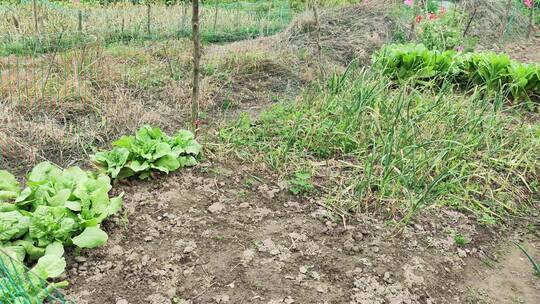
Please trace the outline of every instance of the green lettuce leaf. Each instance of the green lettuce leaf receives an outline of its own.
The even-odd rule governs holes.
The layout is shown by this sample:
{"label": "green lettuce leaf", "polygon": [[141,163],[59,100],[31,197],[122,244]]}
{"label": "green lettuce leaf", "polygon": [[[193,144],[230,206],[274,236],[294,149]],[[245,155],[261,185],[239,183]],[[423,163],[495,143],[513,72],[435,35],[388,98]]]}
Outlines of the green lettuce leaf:
{"label": "green lettuce leaf", "polygon": [[40,258],[38,260],[37,264],[33,267],[32,272],[38,275],[41,279],[54,278],[59,277],[65,270],[66,266],[66,262],[64,256],[64,249],[62,243],[56,242],[48,245],[45,250],[45,254]]}
{"label": "green lettuce leaf", "polygon": [[73,244],[81,248],[93,248],[101,246],[107,242],[108,238],[106,233],[97,227],[87,227],[81,234],[73,238]]}
{"label": "green lettuce leaf", "polygon": [[10,201],[15,199],[19,194],[21,190],[19,184],[14,175],[4,170],[0,170],[0,203],[4,201]]}
{"label": "green lettuce leaf", "polygon": [[6,212],[0,212],[0,242],[10,241],[10,240],[18,238],[24,235],[29,229],[30,223],[30,219],[22,214],[18,211],[10,211]]}

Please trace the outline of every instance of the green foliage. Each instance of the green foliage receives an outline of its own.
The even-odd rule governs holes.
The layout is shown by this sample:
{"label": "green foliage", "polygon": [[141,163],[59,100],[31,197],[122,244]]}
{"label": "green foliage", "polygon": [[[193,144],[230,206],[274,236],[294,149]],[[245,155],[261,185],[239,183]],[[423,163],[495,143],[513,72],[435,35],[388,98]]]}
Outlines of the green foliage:
{"label": "green foliage", "polygon": [[471,242],[470,241],[470,240],[466,238],[466,237],[461,234],[456,232],[456,233],[453,234],[453,238],[455,242],[458,246],[463,246]]}
{"label": "green foliage", "polygon": [[396,44],[385,46],[373,56],[373,66],[382,71],[382,73],[400,81],[412,81],[419,84],[440,84],[447,80],[457,84],[466,89],[477,87],[490,91],[503,91],[509,94],[515,99],[530,101],[530,97],[540,95],[540,64],[526,64],[511,60],[508,55],[491,52],[471,53],[461,53],[453,51],[444,51],[430,50],[421,44]]}
{"label": "green foliage", "polygon": [[417,28],[417,33],[419,42],[425,45],[429,49],[442,51],[451,50],[468,45],[468,49],[472,49],[472,46],[470,42],[466,42],[462,35],[464,30],[463,22],[464,16],[457,11],[439,12],[435,11],[422,19]]}
{"label": "green foliage", "polygon": [[[118,212],[122,205],[122,195],[110,199],[108,193],[111,189],[111,181],[107,176],[85,171],[77,167],[72,167],[62,170],[47,162],[42,162],[34,167],[27,177],[26,187],[22,189],[13,175],[6,171],[0,171],[0,191],[10,195],[4,195],[0,204],[0,249],[19,262],[32,262],[38,260],[31,272],[38,274],[39,280],[21,283],[23,287],[31,283],[37,286],[43,286],[43,280],[60,276],[64,271],[66,264],[63,256],[64,252],[63,245],[74,245],[80,248],[93,248],[104,244],[108,237],[99,227],[104,219]],[[40,294],[38,299],[43,299],[47,294]],[[0,302],[10,301],[0,296]],[[14,270],[25,271],[18,268]]]}
{"label": "green foliage", "polygon": [[315,188],[311,182],[311,173],[305,170],[301,170],[294,173],[293,177],[289,181],[290,186],[289,189],[293,194],[298,195],[307,194],[313,191]]}
{"label": "green foliage", "polygon": [[180,168],[196,165],[197,163],[196,157],[201,153],[201,145],[197,143],[192,133],[185,130],[181,130],[173,137],[168,136],[159,129],[149,126],[144,126],[133,136],[124,136],[113,143],[114,148],[109,151],[97,153],[91,157],[101,171],[116,179],[127,178],[133,176],[137,176],[141,179],[150,178],[152,170],[167,173],[174,171]]}
{"label": "green foliage", "polygon": [[[345,75],[332,76],[327,89],[310,88],[298,101],[278,103],[254,120],[245,115],[233,124],[220,131],[221,140],[243,158],[260,158],[284,175],[293,177],[298,168],[312,167],[310,162],[327,164],[321,175],[321,195],[328,199],[328,203],[341,209],[355,211],[366,206],[386,210],[406,222],[422,207],[435,203],[473,212],[479,220],[489,217],[499,222],[506,215],[519,212],[521,206],[532,203],[535,197],[519,195],[537,179],[538,165],[536,151],[540,149],[538,125],[524,122],[521,111],[516,113],[501,110],[502,95],[496,95],[493,99],[485,98],[480,94],[462,95],[448,83],[441,83],[437,90],[418,89],[405,83],[398,87],[375,71],[363,71],[351,68]],[[444,61],[437,64],[450,72],[452,68]],[[326,178],[328,172],[335,172],[335,176]]]}

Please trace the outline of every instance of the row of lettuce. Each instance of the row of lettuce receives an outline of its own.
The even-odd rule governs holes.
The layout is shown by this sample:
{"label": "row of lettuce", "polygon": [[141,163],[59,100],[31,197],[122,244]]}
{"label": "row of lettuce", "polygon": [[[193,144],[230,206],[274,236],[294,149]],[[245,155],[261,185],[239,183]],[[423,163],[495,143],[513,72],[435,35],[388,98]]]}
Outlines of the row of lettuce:
{"label": "row of lettuce", "polygon": [[[119,211],[123,203],[123,193],[114,197],[109,197],[112,186],[111,180],[136,176],[142,179],[149,178],[156,172],[168,173],[183,167],[195,165],[201,148],[190,131],[181,130],[173,137],[168,136],[158,128],[144,126],[133,136],[125,136],[114,142],[112,150],[98,153],[92,156],[92,161],[98,167],[97,171],[87,171],[77,167],[62,169],[48,162],[43,162],[35,166],[27,176],[25,188],[20,184],[14,175],[4,170],[0,170],[0,261],[5,265],[14,265],[9,271],[0,273],[0,303],[26,303],[29,299],[34,303],[41,303],[49,296],[51,289],[67,286],[65,281],[48,284],[47,279],[60,277],[65,270],[64,246],[75,246],[79,248],[95,248],[106,243],[108,236],[100,227],[102,222]],[[23,264],[33,267],[28,269]]]}
{"label": "row of lettuce", "polygon": [[384,47],[378,52],[373,55],[373,66],[394,79],[401,81],[412,81],[417,84],[432,85],[441,85],[448,82],[456,84],[465,89],[477,88],[506,93],[518,102],[538,102],[540,94],[540,64],[527,64],[512,60],[508,55],[491,52],[482,52],[464,53],[451,50],[447,51],[430,50],[422,44],[392,44]]}

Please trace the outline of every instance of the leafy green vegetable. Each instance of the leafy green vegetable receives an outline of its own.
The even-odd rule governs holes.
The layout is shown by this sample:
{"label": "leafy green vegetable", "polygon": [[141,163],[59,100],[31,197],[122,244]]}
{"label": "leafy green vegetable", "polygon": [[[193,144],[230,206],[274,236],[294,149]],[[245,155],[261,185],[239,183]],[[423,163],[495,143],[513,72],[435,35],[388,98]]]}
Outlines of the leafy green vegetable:
{"label": "leafy green vegetable", "polygon": [[92,160],[103,172],[116,179],[127,178],[133,176],[137,176],[142,179],[150,177],[152,171],[156,171],[169,173],[183,167],[192,166],[197,164],[196,157],[200,154],[202,147],[195,139],[191,132],[184,130],[179,131],[175,136],[171,137],[164,133],[158,128],[147,126],[142,126],[134,136],[124,136],[114,142],[112,151],[99,152],[92,156]]}
{"label": "leafy green vegetable", "polygon": [[476,87],[490,91],[502,91],[511,95],[516,100],[531,101],[532,97],[540,95],[540,64],[525,64],[511,60],[508,55],[491,52],[473,53],[460,53],[453,51],[445,51],[431,50],[420,44],[396,44],[385,46],[373,56],[373,65],[383,73],[399,81],[405,81],[420,84],[440,84],[444,81],[455,83],[466,89]]}
{"label": "leafy green vegetable", "polygon": [[11,200],[15,198],[19,195],[20,191],[19,184],[15,177],[10,173],[4,170],[0,170],[0,202]]}
{"label": "leafy green vegetable", "polygon": [[0,242],[8,241],[14,239],[18,238],[24,235],[29,229],[30,223],[30,219],[22,214],[18,211],[10,211],[6,212],[0,212]]}
{"label": "leafy green vegetable", "polygon": [[66,266],[66,262],[64,256],[64,249],[61,243],[56,242],[51,244],[46,247],[44,256],[42,256],[32,270],[32,272],[37,274],[43,279],[51,278],[55,278],[61,275],[64,271]]}
{"label": "leafy green vegetable", "polygon": [[[44,162],[35,166],[28,175],[26,186],[22,191],[15,177],[6,171],[0,171],[0,249],[0,262],[5,262],[9,259],[15,260],[21,263],[25,261],[37,261],[31,273],[39,274],[30,279],[13,282],[12,275],[28,273],[22,264],[15,266],[5,278],[0,274],[0,284],[7,283],[3,280],[8,279],[21,289],[21,303],[26,303],[25,294],[41,300],[35,303],[41,303],[47,296],[46,279],[60,276],[64,271],[66,264],[63,245],[74,245],[80,248],[92,248],[103,245],[108,239],[107,234],[99,228],[99,224],[108,217],[121,210],[123,193],[110,199],[111,179],[106,175],[85,171],[77,167],[61,169],[48,162]],[[0,303],[9,298],[9,304],[17,301],[17,295],[12,294],[7,298],[0,287]],[[53,283],[50,288],[65,286],[67,282]]]}
{"label": "leafy green vegetable", "polygon": [[73,243],[77,246],[81,248],[93,248],[98,247],[106,243],[108,237],[106,233],[97,227],[87,227],[81,234],[73,239]]}
{"label": "leafy green vegetable", "polygon": [[70,236],[76,232],[78,228],[76,217],[72,215],[68,209],[62,206],[51,207],[49,206],[39,206],[32,214],[32,216],[29,231],[29,235],[32,239],[36,239],[38,242],[38,246],[43,247],[57,241],[65,243],[69,240]]}

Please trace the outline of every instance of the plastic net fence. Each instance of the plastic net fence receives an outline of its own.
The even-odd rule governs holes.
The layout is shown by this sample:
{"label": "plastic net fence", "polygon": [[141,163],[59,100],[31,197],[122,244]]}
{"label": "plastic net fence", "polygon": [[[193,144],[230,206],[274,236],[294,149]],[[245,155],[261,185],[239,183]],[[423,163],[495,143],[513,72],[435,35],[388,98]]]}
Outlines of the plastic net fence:
{"label": "plastic net fence", "polygon": [[67,299],[57,287],[64,286],[64,283],[50,283],[44,280],[30,270],[17,258],[17,254],[13,251],[7,251],[0,248],[0,303],[5,304],[35,304],[48,303],[53,304],[76,303]]}
{"label": "plastic net fence", "polygon": [[[138,40],[149,41],[186,38],[191,37],[191,8],[189,3],[182,3],[169,6],[163,5],[135,5],[128,3],[118,3],[105,6],[90,6],[60,5],[47,1],[37,0],[38,9],[35,17],[32,2],[14,5],[4,4],[0,6],[0,55],[19,54],[45,53],[57,50],[64,50],[85,44],[98,42],[109,44]],[[295,13],[286,1],[261,1],[260,3],[222,4],[212,4],[202,5],[200,16],[201,39],[206,42],[228,42],[274,34],[287,26]]]}

